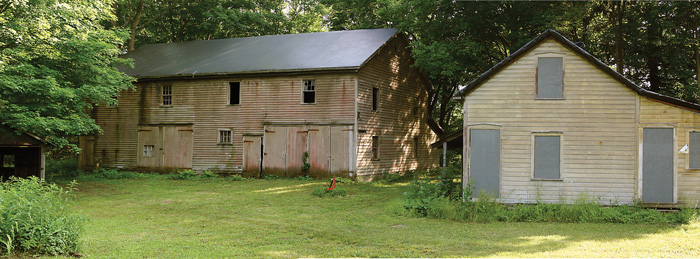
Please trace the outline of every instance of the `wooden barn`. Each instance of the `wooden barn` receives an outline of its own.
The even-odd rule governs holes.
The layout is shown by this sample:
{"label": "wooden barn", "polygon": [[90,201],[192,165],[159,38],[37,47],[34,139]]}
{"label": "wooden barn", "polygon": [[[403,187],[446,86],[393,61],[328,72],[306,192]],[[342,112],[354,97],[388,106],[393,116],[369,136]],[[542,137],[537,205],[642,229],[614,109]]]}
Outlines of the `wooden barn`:
{"label": "wooden barn", "polygon": [[31,176],[35,176],[44,179],[45,173],[45,150],[46,144],[42,139],[32,134],[24,132],[19,132],[7,126],[0,124],[0,181],[7,180],[12,176],[25,178]]}
{"label": "wooden barn", "polygon": [[505,203],[560,202],[573,202],[580,198],[611,204],[640,202],[656,206],[697,206],[700,201],[700,105],[648,91],[631,82],[581,48],[553,30],[548,30],[470,83],[458,92],[458,97],[463,98],[464,116],[463,146],[464,162],[464,180],[473,182],[476,194],[490,193]]}
{"label": "wooden barn", "polygon": [[439,154],[428,147],[437,138],[426,125],[425,109],[429,80],[410,67],[412,63],[406,37],[393,29],[373,29],[254,37],[146,45],[124,56],[134,60],[135,68],[123,68],[124,72],[137,78],[136,91],[124,91],[117,97],[118,105],[97,107],[92,114],[105,134],[83,137],[80,144],[85,151],[79,161],[81,168],[109,167],[157,171],[170,171],[174,169],[242,173],[249,176],[274,175],[291,177],[307,174],[301,170],[306,161],[310,166],[308,174],[317,177],[336,176],[370,178],[381,173],[426,168],[437,166]]}

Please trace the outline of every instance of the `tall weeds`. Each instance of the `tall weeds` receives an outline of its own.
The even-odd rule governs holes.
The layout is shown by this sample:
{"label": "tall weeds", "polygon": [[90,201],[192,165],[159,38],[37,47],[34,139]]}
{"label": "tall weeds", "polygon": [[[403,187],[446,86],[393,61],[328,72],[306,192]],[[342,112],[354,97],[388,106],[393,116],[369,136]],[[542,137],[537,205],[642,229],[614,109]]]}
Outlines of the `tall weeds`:
{"label": "tall weeds", "polygon": [[27,179],[13,178],[9,181],[0,183],[0,254],[8,255],[15,251],[54,255],[75,253],[78,249],[83,218],[72,213],[69,206],[69,200],[71,196],[72,186],[65,189],[53,184],[48,184],[35,177]]}

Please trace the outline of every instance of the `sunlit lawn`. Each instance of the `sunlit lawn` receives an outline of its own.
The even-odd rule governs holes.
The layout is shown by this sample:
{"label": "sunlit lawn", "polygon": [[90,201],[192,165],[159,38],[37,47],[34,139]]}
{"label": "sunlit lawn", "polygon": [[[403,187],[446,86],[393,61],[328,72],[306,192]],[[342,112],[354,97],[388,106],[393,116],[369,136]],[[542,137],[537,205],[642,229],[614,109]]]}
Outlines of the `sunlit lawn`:
{"label": "sunlit lawn", "polygon": [[313,189],[325,186],[327,182],[290,180],[250,180],[237,182],[220,180],[150,180],[104,180],[80,183],[75,209],[90,219],[85,229],[81,254],[88,257],[134,258],[153,257],[186,257],[209,258],[236,257],[279,258],[316,257],[700,257],[700,224],[676,225],[572,224],[537,223],[501,223],[479,224],[396,216],[389,211],[390,204],[401,195],[404,187],[400,185],[358,184],[338,186],[348,191],[348,196],[337,198],[318,198],[310,195]]}

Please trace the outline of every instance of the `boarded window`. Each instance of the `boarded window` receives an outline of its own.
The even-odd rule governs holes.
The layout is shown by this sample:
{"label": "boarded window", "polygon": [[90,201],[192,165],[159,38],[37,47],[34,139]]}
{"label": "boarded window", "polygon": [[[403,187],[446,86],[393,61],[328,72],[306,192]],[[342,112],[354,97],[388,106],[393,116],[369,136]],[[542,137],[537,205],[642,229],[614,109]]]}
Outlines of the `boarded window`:
{"label": "boarded window", "polygon": [[537,98],[546,98],[558,99],[563,98],[563,58],[559,57],[538,57],[537,76]]}
{"label": "boarded window", "polygon": [[316,103],[315,98],[315,80],[303,80],[302,95],[303,93],[303,103],[307,104],[311,104]]}
{"label": "boarded window", "polygon": [[231,130],[219,130],[219,134],[218,143],[221,144],[231,144],[232,142],[232,135]]}
{"label": "boarded window", "polygon": [[688,149],[689,155],[689,168],[696,169],[700,169],[700,132],[690,132],[689,135],[689,151]]}
{"label": "boarded window", "polygon": [[372,156],[371,156],[373,160],[378,160],[379,158],[379,137],[377,136],[372,136],[371,141],[371,148]]}
{"label": "boarded window", "polygon": [[413,156],[417,158],[419,155],[419,139],[418,137],[414,137],[413,140]]}
{"label": "boarded window", "polygon": [[6,154],[2,156],[2,167],[7,168],[14,168],[15,166],[15,155],[13,154]]}
{"label": "boarded window", "polygon": [[229,85],[229,105],[239,105],[240,103],[240,82],[230,82]]}
{"label": "boarded window", "polygon": [[162,105],[167,106],[172,105],[172,86],[170,85],[165,85],[163,86],[162,87]]}
{"label": "boarded window", "polygon": [[419,98],[416,97],[414,100],[413,105],[413,115],[415,116],[419,116],[420,108]]}
{"label": "boarded window", "polygon": [[153,157],[154,155],[153,148],[154,150],[154,145],[144,145],[143,153],[143,157]]}
{"label": "boarded window", "polygon": [[376,88],[376,87],[372,89],[372,109],[373,111],[377,111],[379,108],[379,88]]}
{"label": "boarded window", "polygon": [[533,161],[534,179],[560,179],[561,161],[561,136],[547,135],[536,135],[534,138],[534,157]]}

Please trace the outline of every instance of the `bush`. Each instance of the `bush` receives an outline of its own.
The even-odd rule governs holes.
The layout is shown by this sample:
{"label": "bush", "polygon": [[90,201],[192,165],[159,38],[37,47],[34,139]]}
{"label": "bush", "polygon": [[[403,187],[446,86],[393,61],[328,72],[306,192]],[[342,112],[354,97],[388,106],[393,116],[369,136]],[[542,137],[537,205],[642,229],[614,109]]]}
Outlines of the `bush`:
{"label": "bush", "polygon": [[228,177],[226,177],[227,180],[232,181],[242,181],[246,179],[242,176],[238,174],[236,174]]}
{"label": "bush", "polygon": [[184,180],[197,178],[197,176],[198,176],[196,172],[190,169],[185,169],[187,170],[184,170],[172,172],[168,175],[168,179],[177,180]]}
{"label": "bush", "polygon": [[348,191],[337,188],[328,191],[326,187],[320,187],[322,188],[317,188],[313,190],[312,195],[318,197],[322,198],[327,197],[339,197],[346,196]]}
{"label": "bush", "polygon": [[199,176],[199,177],[204,179],[217,178],[218,176],[219,175],[215,173],[210,171],[203,171]]}
{"label": "bush", "polygon": [[0,253],[8,255],[15,251],[27,252],[31,253],[56,255],[73,253],[77,252],[79,244],[79,237],[84,219],[70,213],[69,200],[71,196],[72,185],[66,189],[61,188],[54,184],[48,184],[35,177],[25,179],[13,178],[9,181],[0,183],[0,234]]}
{"label": "bush", "polygon": [[73,177],[77,176],[77,157],[67,158],[68,159],[59,160],[47,159],[45,163],[46,168],[45,170],[47,179],[52,179],[56,177]]}

